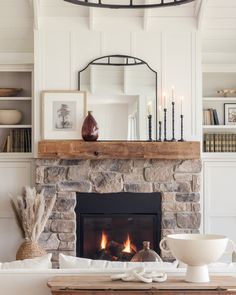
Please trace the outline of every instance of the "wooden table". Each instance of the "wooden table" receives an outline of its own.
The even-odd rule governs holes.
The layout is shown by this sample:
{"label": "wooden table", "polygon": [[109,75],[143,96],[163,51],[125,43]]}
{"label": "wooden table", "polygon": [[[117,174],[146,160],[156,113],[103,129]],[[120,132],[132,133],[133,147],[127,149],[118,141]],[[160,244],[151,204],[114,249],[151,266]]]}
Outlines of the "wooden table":
{"label": "wooden table", "polygon": [[130,295],[143,295],[141,294],[150,295],[187,295],[214,295],[218,294],[231,295],[236,295],[236,278],[228,276],[212,277],[210,283],[204,283],[198,284],[185,282],[182,277],[175,277],[169,278],[165,283],[155,283],[147,284],[140,282],[131,282],[111,281],[110,276],[97,276],[91,275],[89,276],[60,276],[52,278],[48,281],[48,285],[53,295]]}

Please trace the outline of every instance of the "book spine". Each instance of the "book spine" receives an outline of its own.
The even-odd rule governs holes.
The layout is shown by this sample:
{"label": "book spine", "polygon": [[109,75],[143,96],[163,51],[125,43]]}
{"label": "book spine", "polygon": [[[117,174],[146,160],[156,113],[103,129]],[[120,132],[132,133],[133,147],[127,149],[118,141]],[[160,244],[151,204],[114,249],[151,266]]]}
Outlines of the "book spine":
{"label": "book spine", "polygon": [[205,149],[206,147],[205,152],[210,152],[210,143],[209,134],[205,134],[205,142],[206,140]]}
{"label": "book spine", "polygon": [[211,109],[213,108],[209,109],[210,113],[210,125],[214,125],[214,118],[213,109]]}
{"label": "book spine", "polygon": [[225,143],[226,147],[225,148],[225,152],[229,152],[230,147],[229,134],[226,134],[225,137]]}
{"label": "book spine", "polygon": [[228,151],[231,152],[232,152],[232,144],[233,146],[232,139],[232,134],[229,134],[229,146]]}
{"label": "book spine", "polygon": [[219,125],[219,123],[218,114],[216,109],[213,109],[214,123],[215,125]]}
{"label": "book spine", "polygon": [[210,134],[210,152],[215,152],[214,136],[214,135],[215,134]]}
{"label": "book spine", "polygon": [[222,138],[221,135],[223,134],[218,134],[218,152],[222,152]]}
{"label": "book spine", "polygon": [[215,152],[219,152],[219,142],[218,137],[219,139],[219,134],[214,134],[215,148]]}
{"label": "book spine", "polygon": [[236,152],[236,134],[232,134],[232,152]]}
{"label": "book spine", "polygon": [[29,150],[27,151],[32,152],[32,130],[30,129],[28,129],[29,139]]}
{"label": "book spine", "polygon": [[13,138],[13,140],[14,152],[18,152],[18,131],[20,130],[16,129],[15,128],[13,135],[14,133]]}
{"label": "book spine", "polygon": [[210,110],[208,109],[209,110],[205,110],[205,125],[211,125]]}
{"label": "book spine", "polygon": [[226,150],[225,138],[225,134],[222,134],[222,152],[225,152]]}
{"label": "book spine", "polygon": [[10,131],[9,144],[9,152],[14,152],[14,148],[13,144],[14,144],[13,140],[14,134],[14,130],[12,130]]}
{"label": "book spine", "polygon": [[7,143],[6,150],[5,151],[9,153],[10,152],[12,151],[11,144],[11,135],[8,135],[7,138]]}

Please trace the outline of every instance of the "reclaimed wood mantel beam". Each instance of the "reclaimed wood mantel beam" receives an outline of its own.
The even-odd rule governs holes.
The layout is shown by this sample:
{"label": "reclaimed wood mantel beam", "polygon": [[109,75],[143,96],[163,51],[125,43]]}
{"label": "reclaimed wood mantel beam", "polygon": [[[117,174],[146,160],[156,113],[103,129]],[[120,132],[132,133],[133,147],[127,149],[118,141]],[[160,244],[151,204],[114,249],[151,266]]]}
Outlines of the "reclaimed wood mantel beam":
{"label": "reclaimed wood mantel beam", "polygon": [[87,142],[79,140],[46,140],[39,142],[38,153],[38,158],[74,159],[144,159],[177,160],[183,160],[200,159],[200,142],[137,142],[115,141]]}

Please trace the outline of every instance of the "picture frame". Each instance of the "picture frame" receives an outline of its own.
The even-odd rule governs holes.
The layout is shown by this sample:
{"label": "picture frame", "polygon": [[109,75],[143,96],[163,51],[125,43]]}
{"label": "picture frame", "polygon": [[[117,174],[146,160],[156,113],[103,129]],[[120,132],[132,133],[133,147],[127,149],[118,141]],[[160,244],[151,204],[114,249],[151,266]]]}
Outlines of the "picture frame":
{"label": "picture frame", "polygon": [[225,103],[224,106],[224,124],[227,125],[236,125],[236,103]]}
{"label": "picture frame", "polygon": [[87,103],[87,93],[84,91],[80,91],[54,90],[49,91],[42,91],[42,139],[46,140],[48,139],[57,140],[82,139],[81,131],[84,119],[86,115]]}

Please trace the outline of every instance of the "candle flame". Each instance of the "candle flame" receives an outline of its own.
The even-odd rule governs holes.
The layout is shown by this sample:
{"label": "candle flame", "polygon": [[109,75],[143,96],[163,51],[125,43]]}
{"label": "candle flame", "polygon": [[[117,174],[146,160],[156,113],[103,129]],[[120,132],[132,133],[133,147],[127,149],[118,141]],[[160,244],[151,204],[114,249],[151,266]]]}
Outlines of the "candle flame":
{"label": "candle flame", "polygon": [[101,249],[106,249],[107,244],[108,240],[106,235],[103,231],[102,233],[101,244],[100,245]]}

